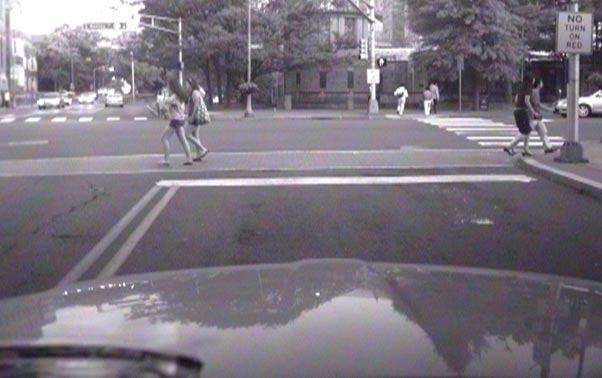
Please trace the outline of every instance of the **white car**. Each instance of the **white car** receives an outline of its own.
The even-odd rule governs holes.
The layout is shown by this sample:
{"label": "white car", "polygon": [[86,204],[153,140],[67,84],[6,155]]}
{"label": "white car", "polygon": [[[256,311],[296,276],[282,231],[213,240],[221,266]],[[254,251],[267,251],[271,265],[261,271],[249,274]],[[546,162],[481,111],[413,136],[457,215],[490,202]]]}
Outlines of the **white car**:
{"label": "white car", "polygon": [[124,102],[123,95],[119,93],[113,93],[111,94],[107,94],[105,101],[105,107],[114,106],[124,107]]}
{"label": "white car", "polygon": [[[579,116],[583,118],[595,114],[602,114],[602,90],[598,90],[598,91],[588,96],[580,97],[578,102],[579,106]],[[567,111],[567,99],[562,99],[557,102],[555,107],[555,111],[566,117]]]}
{"label": "white car", "polygon": [[77,99],[80,104],[93,104],[96,98],[96,94],[93,92],[86,92],[80,94]]}
{"label": "white car", "polygon": [[48,92],[46,93],[39,93],[39,97],[36,103],[39,109],[56,108],[61,108],[65,106],[65,105],[61,96],[58,92]]}

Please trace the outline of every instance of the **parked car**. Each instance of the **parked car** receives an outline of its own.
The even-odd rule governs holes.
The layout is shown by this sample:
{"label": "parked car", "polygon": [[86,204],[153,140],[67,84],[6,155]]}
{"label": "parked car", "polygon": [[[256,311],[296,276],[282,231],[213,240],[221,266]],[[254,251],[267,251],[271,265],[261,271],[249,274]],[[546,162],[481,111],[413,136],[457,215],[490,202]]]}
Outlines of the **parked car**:
{"label": "parked car", "polygon": [[36,103],[39,109],[56,108],[63,108],[65,105],[61,95],[57,92],[49,92],[45,93],[39,93],[39,97]]}
{"label": "parked car", "polygon": [[[579,117],[585,118],[594,114],[602,114],[602,90],[599,90],[588,96],[582,97],[579,98]],[[559,113],[563,116],[566,116],[568,107],[567,103],[567,99],[562,99],[557,102],[555,108],[555,112]]]}
{"label": "parked car", "polygon": [[93,104],[96,98],[96,94],[93,92],[84,92],[79,95],[77,99],[79,104]]}
{"label": "parked car", "polygon": [[111,94],[107,94],[105,101],[105,107],[114,106],[124,107],[124,102],[123,95],[119,93],[109,93]]}

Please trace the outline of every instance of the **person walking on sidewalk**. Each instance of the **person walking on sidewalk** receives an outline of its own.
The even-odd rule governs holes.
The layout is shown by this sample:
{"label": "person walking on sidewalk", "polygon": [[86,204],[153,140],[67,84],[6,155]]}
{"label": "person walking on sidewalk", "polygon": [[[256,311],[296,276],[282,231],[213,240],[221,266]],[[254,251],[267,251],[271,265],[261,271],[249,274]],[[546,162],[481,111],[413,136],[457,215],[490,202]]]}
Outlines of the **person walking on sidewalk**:
{"label": "person walking on sidewalk", "polygon": [[424,108],[425,116],[427,117],[430,115],[431,111],[432,103],[433,99],[433,95],[431,91],[428,86],[426,86],[423,92]]}
{"label": "person walking on sidewalk", "polygon": [[540,92],[543,87],[543,81],[537,77],[533,82],[533,88],[531,96],[531,103],[536,113],[538,114],[534,114],[531,123],[532,128],[537,131],[543,143],[544,149],[544,153],[548,154],[557,151],[552,146],[549,140],[548,135],[547,128],[543,120],[542,112],[543,108],[541,103],[541,99]]}
{"label": "person walking on sidewalk", "polygon": [[203,98],[205,95],[204,89],[200,86],[196,80],[191,78],[188,81],[192,89],[192,91],[189,102],[188,127],[186,137],[196,148],[197,157],[192,160],[195,161],[200,162],[209,152],[207,148],[201,143],[199,135],[201,125],[209,122],[209,118],[207,108]]}
{"label": "person walking on sidewalk", "polygon": [[437,107],[439,100],[440,97],[439,88],[435,81],[432,81],[429,86],[429,88],[433,96],[432,105],[432,112],[433,114],[437,114]]}
{"label": "person walking on sidewalk", "polygon": [[404,83],[401,83],[399,87],[394,91],[394,95],[398,97],[398,101],[397,112],[399,116],[403,115],[406,101],[409,96],[407,89],[405,87]]}
{"label": "person walking on sidewalk", "polygon": [[186,118],[185,109],[185,105],[188,97],[177,79],[173,78],[169,81],[169,86],[171,93],[168,97],[165,98],[165,102],[168,108],[169,122],[164,131],[161,138],[164,152],[164,160],[158,164],[165,166],[170,166],[170,148],[169,139],[175,132],[184,150],[186,157],[186,161],[183,165],[192,165],[192,159],[189,145],[185,135],[184,127]]}
{"label": "person walking on sidewalk", "polygon": [[514,116],[519,133],[509,145],[503,149],[508,155],[513,156],[515,155],[514,147],[515,147],[521,142],[523,142],[524,149],[522,155],[525,156],[532,156],[532,155],[529,149],[529,136],[532,130],[530,122],[537,113],[533,108],[531,103],[532,85],[532,79],[528,76],[524,76],[523,81],[520,87],[517,95],[515,99],[515,105]]}

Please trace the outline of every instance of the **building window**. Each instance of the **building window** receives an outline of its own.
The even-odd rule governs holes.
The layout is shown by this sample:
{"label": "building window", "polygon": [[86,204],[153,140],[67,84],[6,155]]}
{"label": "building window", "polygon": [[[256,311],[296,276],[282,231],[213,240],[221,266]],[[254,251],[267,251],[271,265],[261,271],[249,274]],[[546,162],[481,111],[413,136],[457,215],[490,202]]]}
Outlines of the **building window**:
{"label": "building window", "polygon": [[327,78],[327,72],[325,71],[321,71],[320,74],[320,89],[324,89],[326,88]]}
{"label": "building window", "polygon": [[23,57],[19,56],[16,56],[15,59],[15,63],[16,65],[20,65],[22,66],[24,62]]}
{"label": "building window", "polygon": [[296,86],[299,87],[301,83],[301,72],[297,71],[299,72],[296,72]]}
{"label": "building window", "polygon": [[354,87],[354,71],[348,71],[347,76],[347,88],[349,89],[353,89]]}
{"label": "building window", "polygon": [[356,39],[356,19],[351,17],[346,17],[344,20],[344,34],[345,38],[351,41],[355,41]]}

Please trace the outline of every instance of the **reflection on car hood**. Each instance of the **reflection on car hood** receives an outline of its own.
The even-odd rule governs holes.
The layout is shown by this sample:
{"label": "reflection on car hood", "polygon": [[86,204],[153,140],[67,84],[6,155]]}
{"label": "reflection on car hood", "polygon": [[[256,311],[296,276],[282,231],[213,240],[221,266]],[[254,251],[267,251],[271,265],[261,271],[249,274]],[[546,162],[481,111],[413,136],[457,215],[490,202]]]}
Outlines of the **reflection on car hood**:
{"label": "reflection on car hood", "polygon": [[102,282],[86,282],[36,295],[0,301],[0,343],[104,345],[141,347],[196,357],[204,362],[204,377],[329,376],[457,376],[567,376],[602,377],[602,286],[593,282],[552,276],[463,268],[367,263],[356,260],[306,260],[298,263],[204,269],[122,277]]}

